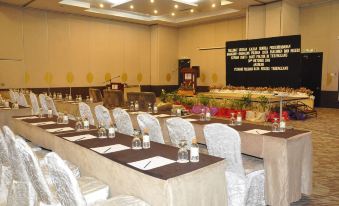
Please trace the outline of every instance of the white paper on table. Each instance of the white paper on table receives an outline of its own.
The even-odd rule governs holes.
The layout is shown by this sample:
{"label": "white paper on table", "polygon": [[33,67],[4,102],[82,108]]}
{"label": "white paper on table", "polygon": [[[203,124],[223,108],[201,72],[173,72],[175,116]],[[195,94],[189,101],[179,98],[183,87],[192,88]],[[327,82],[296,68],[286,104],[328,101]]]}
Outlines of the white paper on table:
{"label": "white paper on table", "polygon": [[2,107],[4,108],[0,108],[0,109],[5,110],[10,110],[12,108],[8,107]]}
{"label": "white paper on table", "polygon": [[153,116],[158,118],[159,117],[160,118],[169,117],[172,115],[166,114],[158,114],[160,115],[155,115]]}
{"label": "white paper on table", "polygon": [[157,156],[150,158],[134,162],[128,163],[130,165],[139,169],[144,170],[149,170],[160,167],[170,164],[175,163],[176,161],[166,158],[160,156]]}
{"label": "white paper on table", "polygon": [[80,103],[76,102],[72,102],[71,104],[75,105]]}
{"label": "white paper on table", "polygon": [[70,131],[74,130],[74,128],[68,127],[64,127],[60,128],[56,128],[50,129],[46,129],[46,131],[52,133],[57,132],[61,132]]}
{"label": "white paper on table", "polygon": [[138,112],[130,112],[130,114],[140,114],[144,112],[140,112],[136,111]]}
{"label": "white paper on table", "polygon": [[199,120],[196,119],[186,118],[185,120],[192,122],[197,121]]}
{"label": "white paper on table", "polygon": [[89,134],[83,134],[85,135],[80,135],[69,137],[63,137],[63,138],[68,140],[71,141],[79,141],[91,139],[97,138],[96,136]]}
{"label": "white paper on table", "polygon": [[35,126],[40,126],[47,125],[56,124],[56,122],[52,121],[45,121],[47,122],[43,122],[31,123],[31,124]]}
{"label": "white paper on table", "polygon": [[99,153],[104,154],[116,152],[124,150],[130,149],[130,147],[120,144],[116,144],[112,145],[100,147],[92,148],[91,149]]}
{"label": "white paper on table", "polygon": [[26,116],[28,117],[23,117],[15,118],[20,120],[29,119],[36,119],[40,117],[34,116]]}
{"label": "white paper on table", "polygon": [[272,131],[257,129],[254,129],[245,131],[244,132],[252,134],[261,134],[259,135],[265,134],[270,132]]}

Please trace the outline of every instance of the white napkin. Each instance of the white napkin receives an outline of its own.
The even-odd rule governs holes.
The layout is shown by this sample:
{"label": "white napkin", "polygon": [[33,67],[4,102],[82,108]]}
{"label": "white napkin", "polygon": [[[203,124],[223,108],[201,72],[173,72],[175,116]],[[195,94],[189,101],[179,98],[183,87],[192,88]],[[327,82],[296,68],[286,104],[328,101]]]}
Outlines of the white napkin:
{"label": "white napkin", "polygon": [[115,145],[104,146],[102,147],[90,148],[93,150],[99,153],[104,154],[116,152],[124,150],[130,149],[130,147],[123,145],[119,144],[115,144]]}
{"label": "white napkin", "polygon": [[160,114],[158,115],[154,115],[154,117],[161,118],[168,117],[172,116],[168,114]]}
{"label": "white napkin", "polygon": [[186,118],[185,120],[192,122],[197,121],[199,120],[196,119]]}
{"label": "white napkin", "polygon": [[61,132],[70,131],[74,130],[74,128],[68,127],[65,127],[61,128],[56,128],[50,129],[46,129],[46,131],[52,133],[57,132]]}
{"label": "white napkin", "polygon": [[29,119],[36,119],[40,117],[34,116],[26,116],[28,117],[23,117],[15,118],[20,120]]}
{"label": "white napkin", "polygon": [[256,135],[261,134],[259,135],[265,134],[270,132],[272,131],[257,129],[251,129],[253,130],[244,131],[244,132],[252,134],[258,134]]}
{"label": "white napkin", "polygon": [[97,137],[90,134],[83,134],[85,135],[80,135],[69,137],[63,137],[63,138],[68,140],[71,141],[79,141],[91,139],[97,138]]}
{"label": "white napkin", "polygon": [[46,121],[48,122],[43,122],[31,123],[32,125],[37,126],[47,125],[56,124],[56,122],[52,121]]}
{"label": "white napkin", "polygon": [[176,162],[176,161],[159,156],[155,156],[155,157],[150,158],[134,162],[128,163],[130,165],[139,169],[144,170],[150,170],[159,167],[174,163]]}

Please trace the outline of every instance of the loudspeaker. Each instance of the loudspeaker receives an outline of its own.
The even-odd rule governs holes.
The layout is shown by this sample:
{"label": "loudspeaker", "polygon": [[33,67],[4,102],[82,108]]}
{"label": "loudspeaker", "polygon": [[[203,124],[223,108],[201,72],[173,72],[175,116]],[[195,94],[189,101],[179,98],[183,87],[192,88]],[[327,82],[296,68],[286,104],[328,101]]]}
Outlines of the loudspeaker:
{"label": "loudspeaker", "polygon": [[178,85],[180,86],[183,81],[183,76],[181,72],[182,69],[185,68],[190,68],[190,59],[179,59],[178,62]]}

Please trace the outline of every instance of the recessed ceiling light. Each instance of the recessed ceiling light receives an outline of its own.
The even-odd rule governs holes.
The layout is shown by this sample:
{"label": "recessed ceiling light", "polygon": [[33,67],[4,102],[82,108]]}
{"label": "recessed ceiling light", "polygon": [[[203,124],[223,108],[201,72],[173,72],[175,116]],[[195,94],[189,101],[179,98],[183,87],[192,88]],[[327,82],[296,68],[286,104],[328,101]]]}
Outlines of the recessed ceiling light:
{"label": "recessed ceiling light", "polygon": [[228,5],[228,4],[232,4],[233,2],[226,0],[221,0],[220,4],[221,2],[221,6]]}
{"label": "recessed ceiling light", "polygon": [[103,8],[104,6],[105,5],[101,3],[100,5],[99,3],[100,8]]}
{"label": "recessed ceiling light", "polygon": [[216,4],[214,2],[212,5],[212,8],[215,8],[216,6]]}
{"label": "recessed ceiling light", "polygon": [[130,5],[130,9],[134,9],[134,6],[132,5]]}
{"label": "recessed ceiling light", "polygon": [[193,13],[194,11],[194,9],[190,9],[190,12]]}
{"label": "recessed ceiling light", "polygon": [[174,8],[178,9],[176,8],[180,7],[176,4],[175,3]]}
{"label": "recessed ceiling light", "polygon": [[157,14],[158,12],[158,10],[154,10],[154,13]]}
{"label": "recessed ceiling light", "polygon": [[175,16],[175,13],[173,12],[170,14],[173,16]]}
{"label": "recessed ceiling light", "polygon": [[154,3],[154,0],[150,0],[151,3]]}

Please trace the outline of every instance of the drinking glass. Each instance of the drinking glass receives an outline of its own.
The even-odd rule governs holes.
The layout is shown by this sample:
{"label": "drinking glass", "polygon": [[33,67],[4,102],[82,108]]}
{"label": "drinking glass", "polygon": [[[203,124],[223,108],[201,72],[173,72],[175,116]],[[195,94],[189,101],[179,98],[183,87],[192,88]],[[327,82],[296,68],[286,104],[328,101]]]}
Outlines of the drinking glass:
{"label": "drinking glass", "polygon": [[279,127],[278,118],[274,118],[274,122],[272,124],[272,132],[279,132]]}
{"label": "drinking glass", "polygon": [[152,113],[153,111],[151,104],[150,102],[148,105],[148,113]]}
{"label": "drinking glass", "polygon": [[282,132],[285,132],[286,130],[286,123],[284,119],[283,118],[280,120],[280,124],[279,127],[280,125],[280,130],[278,131]]}
{"label": "drinking glass", "polygon": [[185,163],[189,162],[189,158],[188,151],[186,147],[187,145],[187,141],[185,140],[180,140],[178,145],[179,147],[178,154],[178,158],[177,162],[180,163]]}
{"label": "drinking glass", "polygon": [[230,119],[231,123],[228,125],[235,126],[235,115],[234,117],[235,113],[232,112],[231,114],[231,118]]}
{"label": "drinking glass", "polygon": [[134,111],[135,109],[133,101],[131,101],[130,104],[130,108],[129,109],[130,111]]}
{"label": "drinking glass", "polygon": [[57,120],[57,124],[63,124],[63,118],[64,114],[60,112],[58,114]]}
{"label": "drinking glass", "polygon": [[99,123],[98,136],[98,138],[106,138],[107,137],[106,133],[106,129],[103,127],[103,123]]}
{"label": "drinking glass", "polygon": [[142,145],[140,137],[139,138],[140,133],[137,131],[135,131],[134,134],[134,138],[132,140],[132,149],[134,150],[138,150],[142,149]]}
{"label": "drinking glass", "polygon": [[76,131],[80,131],[84,128],[83,127],[82,121],[80,117],[78,117],[76,118],[75,129]]}

